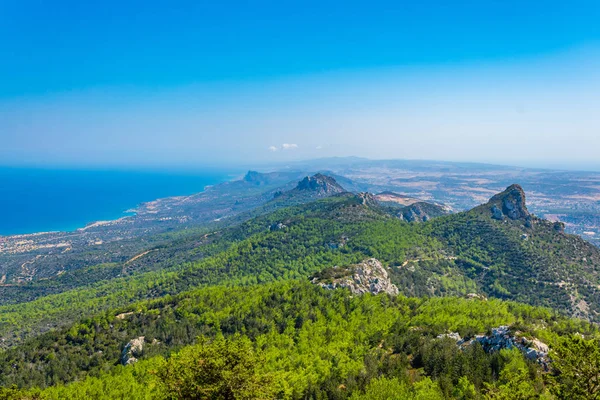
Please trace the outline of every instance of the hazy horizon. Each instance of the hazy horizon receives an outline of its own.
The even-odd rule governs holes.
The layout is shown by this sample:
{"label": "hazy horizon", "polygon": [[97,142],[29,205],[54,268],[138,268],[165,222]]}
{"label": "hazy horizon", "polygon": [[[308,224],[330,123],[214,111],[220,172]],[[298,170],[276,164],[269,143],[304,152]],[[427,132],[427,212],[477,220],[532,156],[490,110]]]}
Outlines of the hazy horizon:
{"label": "hazy horizon", "polygon": [[318,13],[284,4],[255,7],[239,4],[200,4],[192,2],[173,7],[157,2],[122,4],[109,2],[96,5],[68,2],[52,6],[26,2],[0,5],[0,54],[6,54],[0,70],[0,165],[149,168],[197,168],[204,165],[250,165],[258,163],[279,163],[334,156],[359,156],[374,159],[417,159],[475,162],[545,168],[600,170],[600,41],[600,4],[586,0],[567,5],[562,3],[458,2],[449,8],[435,2],[412,4],[385,2],[364,7],[357,3],[321,3]]}
{"label": "hazy horizon", "polygon": [[600,163],[529,163],[525,162],[519,163],[508,163],[462,160],[424,159],[396,158],[373,158],[352,155],[348,156],[337,156],[313,158],[301,158],[282,161],[270,161],[240,162],[202,163],[194,164],[190,163],[154,164],[112,164],[108,163],[98,164],[74,163],[12,163],[0,164],[0,168],[42,170],[67,170],[100,171],[162,172],[166,173],[170,171],[180,174],[216,171],[218,172],[227,171],[232,178],[251,170],[280,170],[288,168],[297,168],[301,169],[306,165],[317,165],[321,162],[351,160],[372,162],[399,161],[422,163],[449,163],[496,166],[500,167],[519,168],[530,170],[544,170],[586,172],[600,172]]}

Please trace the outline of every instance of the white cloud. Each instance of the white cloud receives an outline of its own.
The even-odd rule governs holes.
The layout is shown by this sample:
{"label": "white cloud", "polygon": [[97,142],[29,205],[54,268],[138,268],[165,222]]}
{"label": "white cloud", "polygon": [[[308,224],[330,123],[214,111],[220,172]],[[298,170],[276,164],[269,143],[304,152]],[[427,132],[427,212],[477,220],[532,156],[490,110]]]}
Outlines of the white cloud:
{"label": "white cloud", "polygon": [[279,149],[275,146],[269,146],[268,149],[269,150],[273,152],[277,151]]}
{"label": "white cloud", "polygon": [[318,145],[317,147],[316,145],[316,150],[320,150],[324,148],[323,147],[322,145]]}
{"label": "white cloud", "polygon": [[283,144],[282,145],[282,149],[285,150],[290,150],[297,149],[299,146],[297,144],[293,144],[285,143]]}

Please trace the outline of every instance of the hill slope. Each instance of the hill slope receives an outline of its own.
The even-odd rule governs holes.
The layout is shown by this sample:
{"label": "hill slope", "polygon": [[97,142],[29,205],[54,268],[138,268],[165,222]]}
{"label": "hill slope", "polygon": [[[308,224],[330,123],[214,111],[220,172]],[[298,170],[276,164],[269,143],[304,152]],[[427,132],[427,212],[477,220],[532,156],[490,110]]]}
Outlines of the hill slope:
{"label": "hill slope", "polygon": [[[379,375],[394,376],[403,371],[422,369],[421,374],[439,379],[444,375],[446,389],[451,390],[465,374],[482,391],[485,383],[495,384],[494,365],[503,362],[498,353],[486,353],[477,344],[463,352],[443,335],[449,332],[468,338],[498,326],[516,325],[521,337],[537,338],[552,344],[562,335],[579,332],[593,338],[598,334],[596,328],[583,322],[571,321],[550,311],[497,300],[487,301],[452,298],[415,299],[384,294],[357,296],[346,290],[326,290],[307,282],[289,281],[279,283],[235,288],[217,287],[202,289],[105,313],[67,328],[43,335],[0,355],[0,382],[4,385],[16,384],[24,387],[53,385],[99,375],[106,380],[111,376],[119,376],[132,366],[121,367],[128,344],[134,339],[142,343],[136,356],[148,370],[161,368],[155,357],[164,357],[181,346],[195,344],[198,336],[212,338],[242,334],[252,340],[265,356],[263,368],[278,375],[279,398],[304,398],[318,395],[327,398],[346,398],[348,392],[364,389],[367,383]],[[73,394],[87,386],[84,382],[61,392]],[[102,385],[95,391],[125,390],[122,383],[113,388]],[[468,369],[473,362],[477,366],[476,371]]]}
{"label": "hill slope", "polygon": [[598,322],[600,309],[600,249],[577,236],[564,233],[563,224],[550,222],[536,217],[527,211],[525,194],[520,186],[512,185],[503,192],[492,197],[489,202],[470,211],[433,221],[427,232],[440,239],[457,258],[456,262],[464,271],[468,277],[476,281],[483,292],[488,295],[556,308],[570,315],[584,317]]}
{"label": "hill slope", "polygon": [[[482,344],[497,339],[475,339],[501,325],[512,325],[510,341],[533,343],[534,338],[558,348],[564,334],[584,333],[589,338],[597,337],[596,327],[582,321],[570,320],[563,314],[598,320],[598,250],[580,238],[563,233],[561,226],[530,215],[522,189],[515,184],[472,211],[444,216],[417,224],[405,222],[367,193],[349,194],[327,177],[304,178],[295,188],[262,205],[237,224],[225,225],[218,231],[186,237],[185,243],[195,243],[181,252],[169,253],[169,241],[156,253],[174,256],[173,262],[158,270],[138,273],[39,298],[34,301],[0,307],[0,332],[6,350],[0,354],[0,382],[5,385],[44,386],[83,380],[69,388],[53,388],[44,393],[59,393],[58,398],[71,397],[79,390],[114,397],[127,380],[133,367],[146,384],[140,386],[141,394],[161,384],[148,371],[164,366],[164,357],[183,346],[193,346],[198,336],[216,339],[241,334],[266,358],[259,370],[272,375],[280,398],[345,398],[363,393],[366,397],[375,378],[400,379],[411,390],[419,390],[411,382],[426,382],[436,395],[452,398],[463,376],[480,394],[487,390],[503,390],[500,374],[506,364],[517,363],[531,374],[521,382],[536,382],[530,389],[539,396],[553,386],[540,377],[543,366],[525,360],[523,353],[489,353]],[[356,297],[343,288],[331,291],[308,284],[309,276],[327,277],[345,269],[364,275],[356,265],[377,265],[379,274],[364,281],[379,291],[384,276],[386,292],[396,294]],[[493,299],[485,301],[486,296],[551,307],[563,313]],[[457,333],[474,346],[466,348],[456,344]],[[124,357],[140,359],[139,367],[115,365],[128,364]],[[351,282],[338,282],[332,287],[355,287]],[[302,203],[319,196],[321,200]],[[469,368],[475,364],[480,374]]]}
{"label": "hill slope", "polygon": [[[284,279],[307,277],[320,269],[357,262],[373,256],[391,268],[390,277],[401,293],[411,296],[460,296],[472,293],[552,307],[569,315],[598,320],[600,278],[598,264],[598,250],[580,238],[560,232],[552,223],[529,216],[524,219],[494,219],[492,210],[497,200],[468,212],[442,217],[420,224],[410,224],[393,217],[366,196],[343,193],[319,201],[278,210],[220,231],[195,237],[195,243],[159,270],[134,274],[39,298],[34,301],[0,307],[0,334],[6,347],[38,333],[66,324],[83,316],[143,299],[178,293],[195,287],[219,284],[252,284]],[[170,248],[165,243],[158,255]],[[271,229],[280,224],[284,229]]]}

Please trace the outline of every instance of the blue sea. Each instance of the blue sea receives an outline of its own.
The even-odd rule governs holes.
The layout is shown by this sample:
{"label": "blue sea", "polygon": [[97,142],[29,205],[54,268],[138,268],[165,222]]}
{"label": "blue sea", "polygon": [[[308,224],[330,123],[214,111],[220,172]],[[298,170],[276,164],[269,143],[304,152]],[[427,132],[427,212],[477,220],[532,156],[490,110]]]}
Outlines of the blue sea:
{"label": "blue sea", "polygon": [[209,170],[201,171],[172,171],[88,170],[14,168],[0,167],[0,235],[6,235],[53,231],[70,231],[84,226],[92,221],[117,219],[126,215],[126,211],[135,207],[141,203],[163,197],[194,194],[202,191],[208,185],[212,185],[232,179],[232,171]]}

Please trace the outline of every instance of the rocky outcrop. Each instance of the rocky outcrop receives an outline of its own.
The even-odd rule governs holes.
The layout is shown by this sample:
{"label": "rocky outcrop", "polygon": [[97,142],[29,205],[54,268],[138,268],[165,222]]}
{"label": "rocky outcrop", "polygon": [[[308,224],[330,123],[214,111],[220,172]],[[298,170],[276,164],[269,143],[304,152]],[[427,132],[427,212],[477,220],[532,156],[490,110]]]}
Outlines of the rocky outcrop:
{"label": "rocky outcrop", "polygon": [[325,279],[322,277],[317,277],[313,278],[312,282],[326,289],[347,288],[353,293],[360,295],[367,293],[376,294],[383,293],[387,293],[391,295],[399,295],[399,290],[390,280],[386,270],[379,260],[372,258],[346,268],[337,268],[333,275],[334,279]]}
{"label": "rocky outcrop", "polygon": [[492,329],[491,335],[478,335],[469,340],[461,338],[459,334],[455,332],[439,335],[437,339],[448,338],[456,341],[462,349],[478,342],[487,353],[497,352],[504,349],[510,349],[514,348],[518,349],[529,359],[539,364],[547,370],[550,361],[548,357],[549,347],[544,343],[536,339],[528,339],[517,334],[511,334],[510,328],[506,326],[502,326]]}
{"label": "rocky outcrop", "polygon": [[526,206],[526,198],[525,193],[521,186],[516,184],[513,184],[504,191],[492,197],[488,203],[493,219],[502,220],[506,217],[512,220],[517,220],[521,219],[526,220],[532,218]]}
{"label": "rocky outcrop", "polygon": [[343,193],[347,193],[345,189],[338,184],[334,178],[321,174],[317,174],[313,176],[307,176],[298,182],[295,188],[285,191],[280,190],[274,193],[273,197],[273,201],[278,202],[287,202],[290,204],[294,204],[303,203]]}
{"label": "rocky outcrop", "polygon": [[377,206],[378,202],[376,198],[373,194],[366,192],[362,192],[357,194],[357,196],[362,205],[365,205],[370,207]]}
{"label": "rocky outcrop", "polygon": [[501,209],[499,208],[495,205],[493,205],[491,209],[492,213],[492,218],[498,220],[502,220],[504,219],[504,215]]}
{"label": "rocky outcrop", "polygon": [[342,235],[338,241],[326,243],[326,247],[333,250],[339,249],[345,247],[349,238],[347,236],[343,235]]}
{"label": "rocky outcrop", "polygon": [[408,222],[422,221],[422,223],[430,219],[418,204],[414,204],[406,208],[401,212],[400,217]]}
{"label": "rocky outcrop", "polygon": [[468,299],[476,300],[487,301],[487,297],[485,295],[476,293],[469,293],[464,296]]}
{"label": "rocky outcrop", "polygon": [[425,222],[433,218],[439,217],[441,216],[450,214],[451,210],[447,207],[441,205],[424,202],[418,202],[413,204],[402,209],[399,214],[399,218],[404,220],[408,222]]}
{"label": "rocky outcrop", "polygon": [[260,173],[256,171],[248,171],[245,176],[244,175],[243,181],[256,185],[261,185],[265,184],[268,180],[268,176],[265,174]]}
{"label": "rocky outcrop", "polygon": [[345,190],[338,184],[334,178],[319,173],[312,176],[308,176],[301,180],[297,185],[296,190],[301,191],[310,191],[320,193],[318,194],[328,195],[345,192]]}
{"label": "rocky outcrop", "polygon": [[115,316],[116,319],[118,319],[122,320],[129,316],[134,314],[134,312],[124,312],[126,313],[122,313]]}
{"label": "rocky outcrop", "polygon": [[298,179],[302,176],[300,172],[283,171],[265,172],[265,173],[249,170],[242,180],[227,182],[222,185],[233,185],[238,187],[249,186],[268,186],[275,185],[279,186],[283,185],[287,187],[290,181]]}
{"label": "rocky outcrop", "polygon": [[287,229],[287,225],[284,224],[280,222],[279,223],[275,223],[273,224],[269,227],[270,231],[279,231]]}
{"label": "rocky outcrop", "polygon": [[143,350],[145,337],[141,336],[142,337],[135,338],[128,342],[124,347],[122,351],[120,361],[122,365],[128,365],[136,362],[141,355]]}

